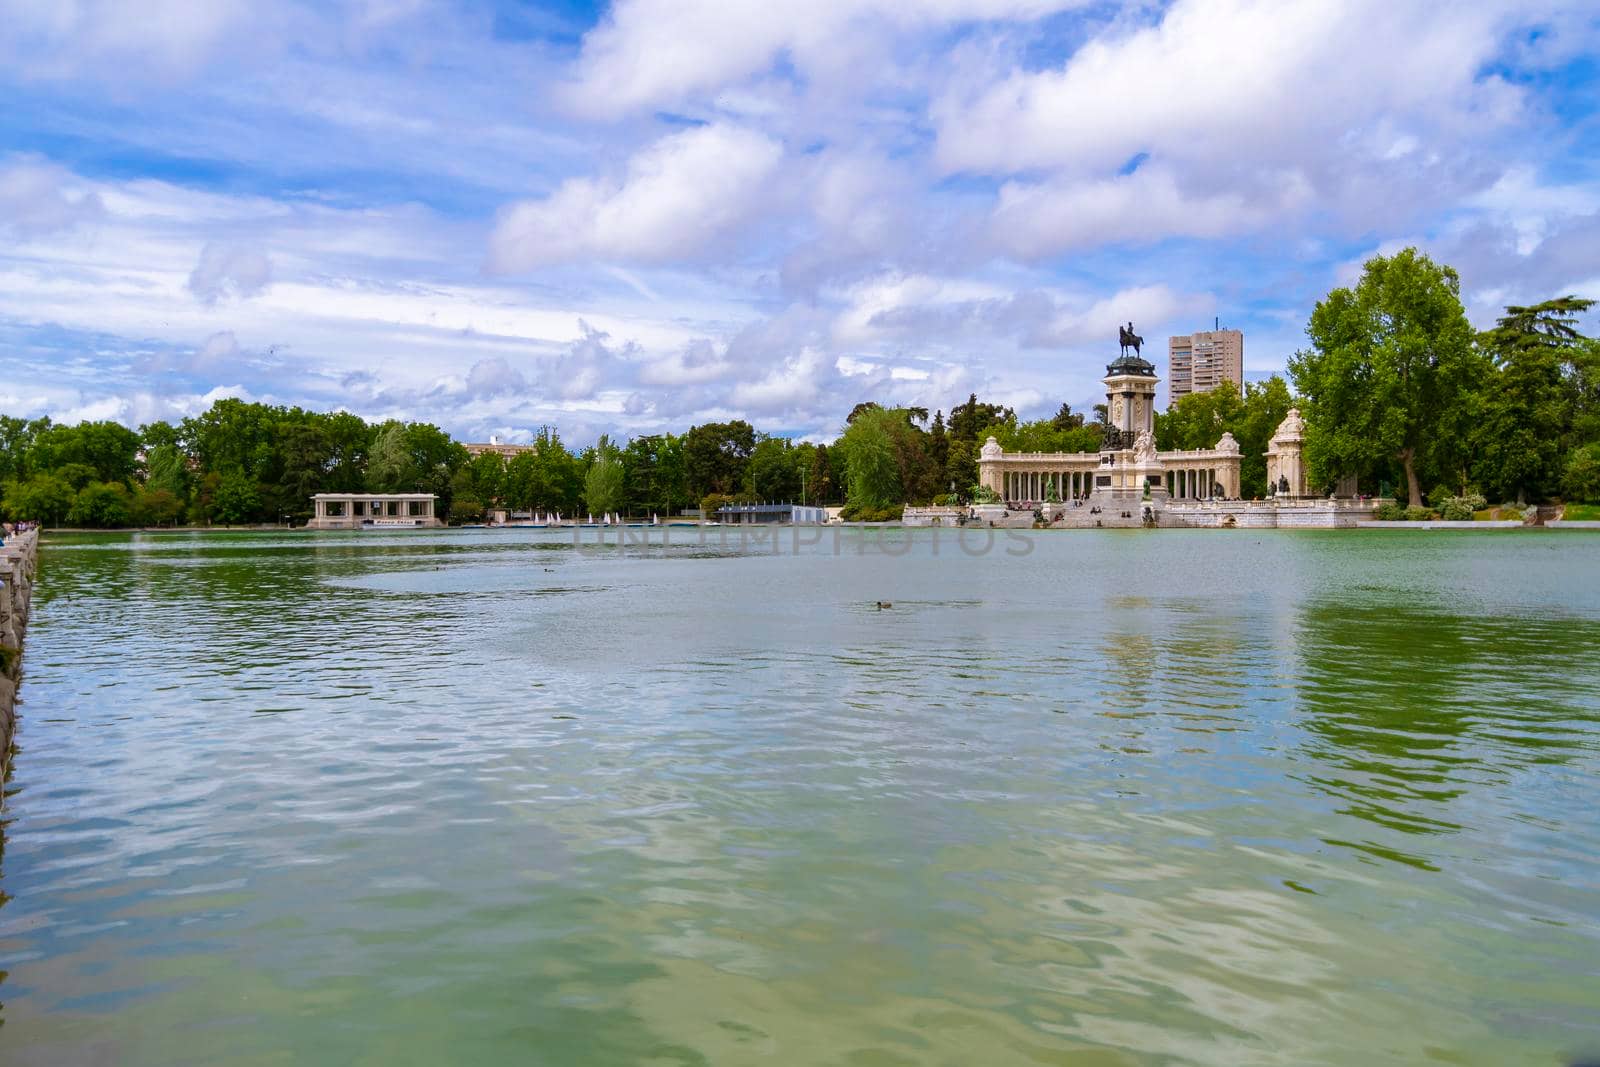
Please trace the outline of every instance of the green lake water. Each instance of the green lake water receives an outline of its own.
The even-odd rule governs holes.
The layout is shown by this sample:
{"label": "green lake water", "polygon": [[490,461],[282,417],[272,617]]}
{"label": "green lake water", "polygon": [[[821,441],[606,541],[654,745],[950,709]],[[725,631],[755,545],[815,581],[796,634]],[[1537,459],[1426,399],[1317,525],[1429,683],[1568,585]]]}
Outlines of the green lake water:
{"label": "green lake water", "polygon": [[1564,1063],[1600,1052],[1600,535],[1575,533],[1092,531],[986,537],[930,531],[783,532],[775,545],[668,530],[649,549],[539,532],[53,536],[43,546],[0,860],[0,1062],[8,1064],[1215,1064]]}

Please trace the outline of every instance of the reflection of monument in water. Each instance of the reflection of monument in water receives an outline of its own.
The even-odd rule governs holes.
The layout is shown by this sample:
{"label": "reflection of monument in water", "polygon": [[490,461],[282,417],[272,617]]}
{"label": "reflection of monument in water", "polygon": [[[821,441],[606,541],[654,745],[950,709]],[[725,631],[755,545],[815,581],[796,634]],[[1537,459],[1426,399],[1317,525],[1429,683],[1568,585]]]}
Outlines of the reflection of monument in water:
{"label": "reflection of monument in water", "polygon": [[1210,449],[1157,451],[1154,435],[1156,367],[1138,354],[1142,340],[1129,326],[1121,328],[1122,354],[1105,369],[1107,425],[1098,453],[1007,453],[991,435],[979,454],[979,482],[998,496],[1008,513],[1042,511],[1053,526],[1346,526],[1370,517],[1375,502],[1348,498],[1312,498],[1307,491],[1302,454],[1304,423],[1292,408],[1273,437],[1266,455],[1274,495],[1267,501],[1240,501],[1242,452],[1237,441],[1226,431]]}

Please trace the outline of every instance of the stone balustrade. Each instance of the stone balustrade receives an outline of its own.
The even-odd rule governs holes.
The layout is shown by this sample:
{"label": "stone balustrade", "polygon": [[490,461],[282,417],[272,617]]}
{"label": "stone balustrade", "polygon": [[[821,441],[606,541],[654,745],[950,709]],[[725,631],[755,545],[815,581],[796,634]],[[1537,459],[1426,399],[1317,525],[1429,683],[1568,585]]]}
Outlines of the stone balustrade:
{"label": "stone balustrade", "polygon": [[21,679],[22,648],[36,570],[37,530],[9,536],[0,548],[0,757],[8,761],[15,718],[16,692]]}

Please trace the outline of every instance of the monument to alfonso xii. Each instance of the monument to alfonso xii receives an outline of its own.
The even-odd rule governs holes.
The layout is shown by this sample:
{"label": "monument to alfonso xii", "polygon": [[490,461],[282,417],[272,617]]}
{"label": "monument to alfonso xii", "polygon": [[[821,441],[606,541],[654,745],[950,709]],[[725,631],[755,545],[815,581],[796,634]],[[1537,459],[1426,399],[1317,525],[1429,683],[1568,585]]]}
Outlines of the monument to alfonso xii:
{"label": "monument to alfonso xii", "polygon": [[1098,453],[1007,453],[991,435],[979,456],[979,482],[998,496],[1002,504],[982,509],[991,521],[1020,512],[1040,512],[1051,526],[1344,527],[1370,518],[1377,501],[1348,497],[1312,497],[1308,491],[1302,459],[1304,424],[1297,410],[1290,410],[1271,441],[1266,456],[1272,495],[1268,500],[1239,500],[1242,450],[1231,434],[1225,431],[1213,448],[1184,451],[1157,451],[1154,433],[1157,370],[1140,354],[1143,339],[1129,325],[1119,328],[1122,354],[1107,366],[1104,378],[1108,424]]}

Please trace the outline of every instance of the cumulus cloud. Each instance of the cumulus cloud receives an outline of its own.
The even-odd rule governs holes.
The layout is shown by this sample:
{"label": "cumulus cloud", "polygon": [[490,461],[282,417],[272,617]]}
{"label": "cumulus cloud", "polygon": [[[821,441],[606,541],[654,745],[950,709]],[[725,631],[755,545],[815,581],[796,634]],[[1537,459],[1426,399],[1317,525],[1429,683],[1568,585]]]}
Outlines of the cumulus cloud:
{"label": "cumulus cloud", "polygon": [[556,263],[590,259],[653,263],[689,259],[745,217],[756,205],[764,182],[776,169],[783,152],[779,143],[755,131],[728,125],[708,125],[665,136],[629,160],[625,175],[617,179],[581,178],[566,181],[547,199],[520,202],[503,212],[491,238],[490,269],[503,272],[523,271]]}
{"label": "cumulus cloud", "polygon": [[98,193],[87,188],[65,168],[35,158],[23,156],[0,165],[0,228],[23,240],[54,233],[100,219],[104,214],[104,206]]}
{"label": "cumulus cloud", "polygon": [[570,345],[566,352],[548,363],[541,374],[541,384],[546,394],[567,401],[588,400],[595,397],[602,389],[622,384],[639,352],[639,346],[631,341],[621,345],[612,344],[609,333],[595,328],[585,321],[579,320],[581,338]]}
{"label": "cumulus cloud", "polygon": [[727,3],[716,0],[619,0],[603,23],[585,37],[576,83],[571,90],[571,101],[583,112],[609,116],[675,102],[694,92],[713,90],[764,71],[782,54],[810,78],[835,70],[834,64],[859,37],[998,19],[1034,19],[1081,4],[1083,0],[770,0],[764,3]]}
{"label": "cumulus cloud", "polygon": [[992,237],[1000,251],[1022,260],[1031,260],[1078,248],[1125,242],[1143,243],[1181,237],[1214,238],[1248,233],[1312,204],[1313,196],[1303,177],[1290,171],[1258,190],[1245,188],[1208,193],[1186,191],[1169,169],[1145,166],[1131,174],[1081,181],[1068,179],[1039,183],[1013,182],[1002,186],[992,216]]}
{"label": "cumulus cloud", "polygon": [[1182,294],[1163,284],[1129,287],[1104,297],[1059,294],[1038,289],[972,298],[970,285],[942,285],[939,279],[919,278],[912,284],[870,285],[862,287],[857,298],[857,310],[843,316],[854,322],[852,336],[912,340],[936,335],[951,344],[978,345],[1001,338],[1015,339],[1023,348],[1063,348],[1084,345],[1111,345],[1119,325],[1132,320],[1142,329],[1156,330],[1185,316],[1200,316],[1212,307],[1212,298],[1203,294]]}
{"label": "cumulus cloud", "polygon": [[244,371],[251,361],[243,351],[233,331],[219,331],[209,335],[198,345],[180,345],[156,346],[145,352],[133,364],[134,368],[144,374],[154,375],[169,374],[214,380],[218,377]]}
{"label": "cumulus cloud", "polygon": [[260,250],[246,246],[207,242],[203,248],[198,263],[188,278],[187,287],[203,304],[211,305],[228,298],[245,299],[264,291],[272,280],[271,260]]}
{"label": "cumulus cloud", "polygon": [[727,377],[733,369],[722,351],[707,338],[696,338],[677,351],[647,361],[640,369],[639,384],[654,386],[679,386],[705,384]]}
{"label": "cumulus cloud", "polygon": [[1311,209],[1349,235],[1411,226],[1445,200],[1463,200],[1493,184],[1504,168],[1507,143],[1526,122],[1537,120],[1525,82],[1496,73],[1510,42],[1531,31],[1567,41],[1595,37],[1579,7],[1564,0],[1485,0],[1457,5],[1445,20],[1429,5],[1368,0],[1345,3],[1278,4],[1249,0],[1176,0],[1151,23],[1136,17],[1113,23],[1056,66],[1030,70],[997,56],[968,63],[934,101],[938,164],[947,172],[1014,177],[1003,187],[992,218],[992,237],[999,251],[1029,261],[1107,242],[1229,238],[1292,222]]}
{"label": "cumulus cloud", "polygon": [[76,0],[60,3],[36,3],[29,0],[0,0],[0,23],[8,28],[0,38],[0,53],[32,78],[59,78],[110,73],[147,73],[164,77],[192,73],[219,50],[233,43],[257,47],[279,38],[284,27],[292,21],[287,5],[256,5],[243,0],[209,0],[204,4],[180,0],[143,0],[135,5],[115,0]]}
{"label": "cumulus cloud", "polygon": [[196,353],[196,365],[204,367],[213,366],[233,360],[239,355],[240,349],[236,336],[232,331],[221,331],[208,337]]}
{"label": "cumulus cloud", "polygon": [[32,0],[0,0],[0,61],[30,80],[97,79],[116,83],[121,91],[137,80],[167,83],[193,78],[222,63],[273,62],[295,48],[313,54],[341,47],[357,49],[380,35],[390,40],[430,13],[426,0],[345,0],[339,3],[298,0],[257,3],[250,0],[138,0],[65,0],[43,3]]}
{"label": "cumulus cloud", "polygon": [[833,363],[819,349],[808,347],[786,358],[757,380],[739,383],[732,391],[730,399],[739,408],[762,414],[795,411],[805,406],[819,395],[822,386],[821,375]]}
{"label": "cumulus cloud", "polygon": [[[1539,4],[1464,3],[1443,20],[1431,5],[1365,0],[1287,4],[1248,0],[1176,0],[1155,24],[1096,36],[1055,69],[1033,71],[1011,68],[1000,79],[950,91],[937,106],[939,160],[948,168],[1001,174],[1041,167],[1112,171],[1139,152],[1227,167],[1230,153],[1241,153],[1243,162],[1350,150],[1349,134],[1381,119],[1431,130],[1442,124],[1503,124],[1518,116],[1522,93],[1482,71],[1512,25],[1535,25],[1543,15]],[[1389,153],[1405,131],[1399,127],[1379,151]]]}
{"label": "cumulus cloud", "polygon": [[527,382],[522,373],[514,368],[501,356],[476,361],[471,368],[465,383],[466,393],[476,397],[489,397],[523,392],[527,387]]}

